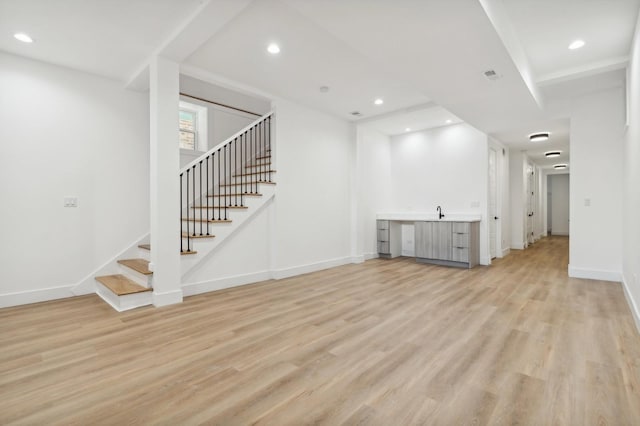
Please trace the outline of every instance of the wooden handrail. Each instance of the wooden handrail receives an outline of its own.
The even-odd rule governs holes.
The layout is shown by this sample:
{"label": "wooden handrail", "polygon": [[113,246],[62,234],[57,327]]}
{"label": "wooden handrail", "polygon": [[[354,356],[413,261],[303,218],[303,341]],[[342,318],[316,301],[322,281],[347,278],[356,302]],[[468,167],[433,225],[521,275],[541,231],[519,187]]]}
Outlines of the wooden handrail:
{"label": "wooden handrail", "polygon": [[204,102],[213,104],[227,108],[242,112],[260,117],[263,114],[260,114],[239,108],[228,105],[213,101],[198,97],[181,92],[180,91],[180,96],[182,96],[198,100]]}

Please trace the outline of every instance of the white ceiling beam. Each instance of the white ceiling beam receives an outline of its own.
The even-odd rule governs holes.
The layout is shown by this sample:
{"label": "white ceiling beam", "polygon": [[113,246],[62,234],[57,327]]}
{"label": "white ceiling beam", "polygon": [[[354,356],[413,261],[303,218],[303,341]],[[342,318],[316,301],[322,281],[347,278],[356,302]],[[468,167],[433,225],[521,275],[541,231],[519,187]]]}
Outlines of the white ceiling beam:
{"label": "white ceiling beam", "polygon": [[138,66],[126,83],[126,88],[143,91],[149,88],[148,68],[151,58],[159,55],[180,63],[184,62],[187,58],[247,7],[254,0],[202,0],[200,6],[187,18],[178,25],[167,39]]}
{"label": "white ceiling beam", "polygon": [[539,87],[543,87],[580,78],[587,77],[599,74],[626,68],[629,62],[629,56],[621,56],[595,62],[581,66],[562,70],[544,75],[538,78],[537,83]]}

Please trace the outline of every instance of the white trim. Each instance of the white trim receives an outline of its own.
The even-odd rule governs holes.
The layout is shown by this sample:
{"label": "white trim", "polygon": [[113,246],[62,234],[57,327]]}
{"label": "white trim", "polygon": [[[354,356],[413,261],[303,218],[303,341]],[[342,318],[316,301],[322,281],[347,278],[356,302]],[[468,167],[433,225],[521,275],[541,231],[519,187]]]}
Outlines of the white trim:
{"label": "white trim", "polygon": [[355,264],[364,263],[365,259],[365,256],[363,255],[359,255],[355,256],[351,256],[351,263]]}
{"label": "white trim", "polygon": [[268,280],[272,277],[268,270],[253,273],[238,275],[220,278],[212,280],[183,284],[183,295],[186,297],[225,289],[259,282]]}
{"label": "white trim", "polygon": [[481,265],[486,266],[490,266],[491,264],[491,258],[489,257],[482,257],[479,262],[480,264]]}
{"label": "white trim", "polygon": [[580,278],[597,280],[617,282],[622,282],[622,275],[620,271],[606,270],[590,269],[586,268],[574,267],[568,264],[568,273],[569,277],[576,278]]}
{"label": "white trim", "polygon": [[569,236],[569,232],[552,232],[551,235],[554,236]]}
{"label": "white trim", "polygon": [[36,303],[72,297],[76,295],[73,291],[74,285],[69,285],[67,286],[55,287],[28,291],[2,294],[0,294],[0,308],[4,308],[9,307],[27,304]]}
{"label": "white trim", "polygon": [[523,242],[512,242],[511,245],[510,249],[517,250],[522,250],[526,247],[525,246]]}
{"label": "white trim", "polygon": [[367,252],[369,253],[364,253],[364,261],[369,260],[377,258],[379,258],[379,254],[376,252]]}
{"label": "white trim", "polygon": [[510,254],[511,248],[509,247],[505,248],[504,247],[501,253],[503,254],[499,257],[505,257]]}
{"label": "white trim", "polygon": [[175,304],[182,303],[183,299],[183,293],[182,289],[178,289],[180,290],[176,290],[164,293],[153,292],[153,305],[156,307],[160,307]]}
{"label": "white trim", "polygon": [[640,333],[640,310],[632,296],[624,276],[623,274],[622,285],[624,294],[632,314],[638,333]]}
{"label": "white trim", "polygon": [[340,266],[347,264],[352,263],[352,256],[346,256],[338,258],[291,267],[274,270],[272,272],[272,277],[275,279],[281,279],[295,276]]}

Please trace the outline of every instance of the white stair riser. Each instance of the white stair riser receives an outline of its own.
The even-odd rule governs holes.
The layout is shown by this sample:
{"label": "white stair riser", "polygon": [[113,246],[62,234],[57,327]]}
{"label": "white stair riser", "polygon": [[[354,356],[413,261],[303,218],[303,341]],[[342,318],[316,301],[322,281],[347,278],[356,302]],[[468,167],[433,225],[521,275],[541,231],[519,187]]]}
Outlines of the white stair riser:
{"label": "white stair riser", "polygon": [[119,312],[121,312],[143,306],[151,305],[153,302],[153,293],[150,291],[120,296],[113,293],[99,282],[96,282],[96,293],[111,306]]}
{"label": "white stair riser", "polygon": [[146,288],[152,288],[152,282],[153,274],[147,275],[138,272],[122,264],[118,264],[119,268],[119,273],[120,273],[140,285]]}

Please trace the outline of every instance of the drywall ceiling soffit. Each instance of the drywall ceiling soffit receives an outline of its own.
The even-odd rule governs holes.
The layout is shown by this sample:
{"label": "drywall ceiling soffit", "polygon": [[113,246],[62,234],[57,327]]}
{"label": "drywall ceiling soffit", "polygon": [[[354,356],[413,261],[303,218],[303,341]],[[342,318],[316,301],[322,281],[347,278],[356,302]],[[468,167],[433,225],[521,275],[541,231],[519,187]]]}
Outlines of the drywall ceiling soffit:
{"label": "drywall ceiling soffit", "polygon": [[[202,6],[203,0],[31,0],[2,0],[0,4],[0,50],[27,57],[123,81],[127,80],[141,64],[167,40],[171,38],[174,31],[178,28]],[[29,33],[36,41],[31,44],[22,44],[11,36],[18,31]]]}
{"label": "drywall ceiling soffit", "polygon": [[[368,58],[337,38],[284,2],[272,0],[255,1],[185,61],[189,65],[244,84],[330,113],[351,120],[359,118],[349,114],[357,110],[363,118],[430,102],[429,98],[414,87],[392,77]],[[265,50],[271,41],[280,44],[281,52],[277,55],[271,55]],[[383,98],[384,104],[376,107],[372,102],[379,97]],[[320,91],[320,86],[326,86],[330,89],[324,93]]]}
{"label": "drywall ceiling soffit", "polygon": [[[415,88],[475,127],[486,132],[507,128],[515,121],[540,117],[540,109],[518,68],[481,4],[477,1],[459,0],[420,2],[405,0],[392,2],[357,0],[346,2],[315,2],[311,0],[283,0],[333,35],[373,61],[376,66],[395,78]],[[488,81],[482,72],[494,69],[501,78],[496,81]]]}
{"label": "drywall ceiling soffit", "polygon": [[[640,0],[608,0],[596,1],[574,0],[494,0],[502,3],[526,54],[539,83],[560,79],[570,79],[573,74],[577,77],[624,68],[627,62],[640,5]],[[585,46],[576,50],[568,50],[569,44],[578,38],[586,42]]]}
{"label": "drywall ceiling soffit", "polygon": [[[347,2],[325,2],[298,0],[264,0],[252,4],[187,59],[187,64],[346,118],[351,111],[359,111],[367,117],[425,103],[432,99],[461,118],[483,131],[502,129],[526,117],[538,117],[541,111],[480,4],[466,0],[452,0],[436,2],[351,0]],[[283,50],[276,56],[269,56],[265,50],[270,41],[277,41]],[[501,77],[498,81],[488,81],[482,73],[488,69],[495,69]],[[384,98],[384,105],[377,107],[372,102],[377,97]],[[319,88],[324,85],[329,86],[329,93],[320,93]]]}
{"label": "drywall ceiling soffit", "polygon": [[414,132],[461,123],[462,120],[444,108],[440,106],[431,103],[426,105],[399,111],[374,118],[370,120],[361,120],[357,122],[359,126],[370,128],[389,136],[393,136],[410,132]]}

